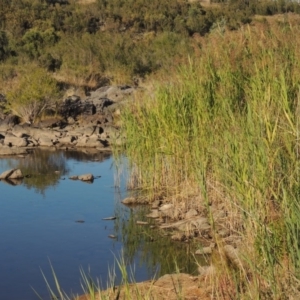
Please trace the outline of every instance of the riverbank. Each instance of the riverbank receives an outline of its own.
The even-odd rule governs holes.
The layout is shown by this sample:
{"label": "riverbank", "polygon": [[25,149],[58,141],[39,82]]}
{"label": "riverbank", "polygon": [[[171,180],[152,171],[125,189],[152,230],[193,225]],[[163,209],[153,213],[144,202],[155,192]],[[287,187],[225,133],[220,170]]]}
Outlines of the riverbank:
{"label": "riverbank", "polygon": [[[4,111],[0,112],[0,117],[2,114],[2,121],[0,118],[0,155],[22,155],[26,154],[36,147],[50,147],[60,149],[82,149],[86,148],[95,149],[99,151],[112,151],[112,146],[122,146],[125,140],[120,131],[119,116],[124,105],[134,101],[137,88],[126,86],[104,86],[92,92],[84,98],[74,95],[66,98],[57,106],[48,109],[48,116],[32,124],[26,123],[21,123],[21,119],[14,115],[5,115]],[[1,100],[2,107],[6,106],[6,100],[4,95]]]}
{"label": "riverbank", "polygon": [[193,300],[209,300],[212,296],[212,286],[208,284],[209,278],[202,276],[192,276],[188,274],[183,274],[180,273],[176,274],[165,275],[157,280],[131,284],[126,284],[119,288],[118,287],[100,292],[96,292],[92,295],[84,295],[74,298],[74,300],[89,300],[112,299],[148,300],[176,300],[180,299]]}
{"label": "riverbank", "polygon": [[[292,14],[285,14],[280,17],[265,18],[257,17],[255,24],[243,26],[238,31],[228,32],[221,23],[206,37],[194,35],[193,40],[201,41],[201,47],[196,48],[193,56],[187,62],[172,70],[172,75],[154,81],[152,95],[137,98],[126,107],[120,116],[129,160],[130,176],[128,186],[133,196],[123,200],[125,205],[152,204],[152,212],[148,217],[157,220],[157,226],[176,241],[188,243],[192,239],[199,241],[199,254],[211,258],[206,267],[212,267],[218,271],[209,277],[216,280],[214,292],[218,298],[257,299],[270,299],[299,298],[298,282],[299,278],[300,250],[297,242],[300,216],[299,200],[299,123],[299,80],[300,44],[294,38],[299,32],[299,16]],[[104,128],[96,124],[97,135]],[[143,220],[143,225],[148,226],[147,221]]]}

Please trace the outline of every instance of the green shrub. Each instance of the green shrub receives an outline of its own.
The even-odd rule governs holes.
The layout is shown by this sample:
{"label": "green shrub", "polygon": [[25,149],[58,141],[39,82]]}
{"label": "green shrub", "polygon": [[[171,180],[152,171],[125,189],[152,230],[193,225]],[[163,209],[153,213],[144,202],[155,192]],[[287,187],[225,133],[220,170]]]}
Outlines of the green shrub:
{"label": "green shrub", "polygon": [[25,74],[18,75],[21,77],[15,88],[7,94],[8,104],[8,108],[15,114],[19,116],[26,122],[30,124],[34,122],[37,117],[41,115],[41,113],[50,107],[59,96],[59,92],[58,88],[57,83],[44,69],[36,68],[32,70],[28,70]]}
{"label": "green shrub", "polygon": [[23,35],[22,41],[23,45],[22,49],[28,54],[30,58],[37,58],[41,55],[44,48],[45,47],[54,45],[59,39],[58,35],[55,33],[54,29],[48,29],[44,31],[41,31],[37,28],[32,28]]}

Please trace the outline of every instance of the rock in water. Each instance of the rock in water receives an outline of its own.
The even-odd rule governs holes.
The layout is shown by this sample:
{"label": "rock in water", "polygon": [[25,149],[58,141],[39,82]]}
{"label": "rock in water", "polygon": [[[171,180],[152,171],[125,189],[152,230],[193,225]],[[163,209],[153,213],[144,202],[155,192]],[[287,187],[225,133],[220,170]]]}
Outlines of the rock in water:
{"label": "rock in water", "polygon": [[21,170],[19,169],[17,169],[13,171],[11,175],[10,174],[8,178],[11,179],[20,179],[24,178],[24,177]]}
{"label": "rock in water", "polygon": [[2,179],[6,179],[10,177],[9,176],[15,171],[15,169],[11,169],[6,171],[4,171],[0,176],[1,181]]}
{"label": "rock in water", "polygon": [[89,174],[85,174],[78,176],[78,179],[82,181],[92,181],[94,180],[94,176],[92,174],[88,173]]}

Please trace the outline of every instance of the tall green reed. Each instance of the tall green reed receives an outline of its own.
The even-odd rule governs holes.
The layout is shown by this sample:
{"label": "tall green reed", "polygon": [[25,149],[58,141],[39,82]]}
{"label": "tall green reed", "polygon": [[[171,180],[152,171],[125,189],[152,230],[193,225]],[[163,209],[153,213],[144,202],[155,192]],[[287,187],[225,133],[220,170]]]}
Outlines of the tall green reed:
{"label": "tall green reed", "polygon": [[253,246],[244,249],[250,272],[254,275],[255,280],[250,281],[241,275],[240,281],[248,286],[248,292],[253,289],[252,294],[258,297],[267,291],[273,297],[280,297],[290,279],[298,277],[299,255],[299,191],[300,187],[299,172],[299,66],[300,52],[298,43],[290,43],[299,28],[276,25],[272,28],[267,28],[266,35],[258,29],[248,27],[238,33],[226,34],[222,37],[212,35],[203,41],[201,53],[196,57],[192,57],[171,76],[168,84],[158,84],[153,96],[136,103],[123,116],[128,141],[126,149],[131,165],[133,185],[148,191],[153,198],[157,195],[171,196],[175,198],[186,190],[186,194],[198,192],[206,202],[221,201],[231,210],[229,213],[243,216],[242,226],[234,228],[235,224],[228,225],[243,234],[245,241]]}

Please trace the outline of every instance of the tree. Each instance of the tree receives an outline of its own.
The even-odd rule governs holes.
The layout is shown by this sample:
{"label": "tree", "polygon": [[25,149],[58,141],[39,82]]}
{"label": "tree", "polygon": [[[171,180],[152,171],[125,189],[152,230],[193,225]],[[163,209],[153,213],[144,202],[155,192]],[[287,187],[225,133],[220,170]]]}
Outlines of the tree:
{"label": "tree", "polygon": [[56,80],[51,77],[44,69],[40,68],[36,68],[33,70],[28,70],[30,71],[23,75],[12,91],[7,94],[8,108],[15,114],[19,116],[26,122],[30,124],[34,122],[39,115],[47,109],[51,107],[54,102],[59,96],[59,91],[58,86]]}

